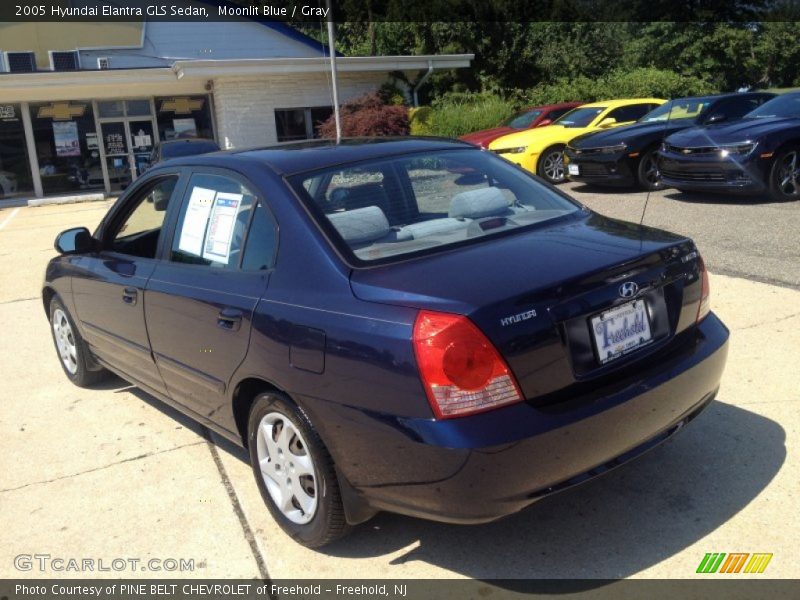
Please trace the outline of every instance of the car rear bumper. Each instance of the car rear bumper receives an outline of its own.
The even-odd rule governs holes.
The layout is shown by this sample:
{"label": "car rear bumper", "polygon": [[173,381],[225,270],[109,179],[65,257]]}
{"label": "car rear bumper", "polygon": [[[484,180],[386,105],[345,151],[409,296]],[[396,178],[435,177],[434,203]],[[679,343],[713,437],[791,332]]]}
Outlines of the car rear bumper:
{"label": "car rear bumper", "polygon": [[321,432],[341,473],[362,503],[372,508],[448,522],[467,523],[488,522],[516,512],[544,496],[588,480],[638,456],[667,439],[702,411],[716,394],[727,357],[728,330],[713,313],[695,329],[686,351],[668,360],[657,371],[600,398],[566,409],[558,406],[536,409],[524,403],[465,418],[440,421],[396,418],[372,414],[313,399],[305,399],[314,422],[322,424]]}
{"label": "car rear bumper", "polygon": [[752,160],[724,160],[698,157],[690,160],[682,160],[674,155],[659,153],[658,165],[662,182],[667,186],[683,190],[704,191],[726,191],[755,194],[764,192],[766,179],[762,164]]}

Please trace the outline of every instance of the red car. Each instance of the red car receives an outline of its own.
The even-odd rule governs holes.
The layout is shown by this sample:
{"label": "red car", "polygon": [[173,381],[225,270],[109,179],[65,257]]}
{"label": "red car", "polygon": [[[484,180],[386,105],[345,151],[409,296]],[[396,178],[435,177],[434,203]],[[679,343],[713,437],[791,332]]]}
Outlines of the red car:
{"label": "red car", "polygon": [[584,103],[578,102],[563,103],[526,108],[500,126],[471,133],[461,137],[460,139],[476,145],[486,149],[491,142],[500,137],[514,132],[548,125],[570,110]]}

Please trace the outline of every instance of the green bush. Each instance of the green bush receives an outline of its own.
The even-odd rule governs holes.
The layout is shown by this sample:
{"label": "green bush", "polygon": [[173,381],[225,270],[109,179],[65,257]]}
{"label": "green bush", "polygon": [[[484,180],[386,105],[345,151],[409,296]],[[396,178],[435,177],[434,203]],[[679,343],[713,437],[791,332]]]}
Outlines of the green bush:
{"label": "green bush", "polygon": [[561,79],[551,84],[542,85],[529,90],[525,96],[528,104],[534,105],[576,100],[588,102],[608,99],[646,97],[674,98],[707,94],[715,92],[714,86],[705,80],[690,76],[685,76],[671,71],[652,68],[639,68],[629,71],[615,71],[604,77],[592,79],[582,76],[571,79]]}
{"label": "green bush", "polygon": [[431,107],[427,106],[423,106],[415,108],[409,108],[409,117],[410,131],[411,135],[422,136],[435,135],[433,129],[431,119],[433,111]]}
{"label": "green bush", "polygon": [[514,103],[494,94],[481,94],[456,92],[448,94],[437,99],[433,102],[430,113],[426,115],[424,128],[427,134],[448,137],[456,137],[479,130],[497,126],[509,118],[515,113],[517,108]]}

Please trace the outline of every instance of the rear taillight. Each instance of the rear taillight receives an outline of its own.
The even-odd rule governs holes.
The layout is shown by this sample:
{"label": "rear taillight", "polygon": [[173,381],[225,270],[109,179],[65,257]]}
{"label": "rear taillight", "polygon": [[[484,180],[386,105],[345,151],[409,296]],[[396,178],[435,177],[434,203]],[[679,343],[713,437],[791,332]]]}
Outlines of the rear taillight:
{"label": "rear taillight", "polygon": [[696,321],[698,323],[710,313],[710,290],[709,275],[702,258],[698,256],[698,266],[701,278],[701,295]]}
{"label": "rear taillight", "polygon": [[422,381],[435,416],[440,419],[463,416],[489,410],[520,401],[523,399],[512,373],[496,349],[481,331],[465,316],[423,310],[419,312],[414,325],[413,336],[414,349]]}

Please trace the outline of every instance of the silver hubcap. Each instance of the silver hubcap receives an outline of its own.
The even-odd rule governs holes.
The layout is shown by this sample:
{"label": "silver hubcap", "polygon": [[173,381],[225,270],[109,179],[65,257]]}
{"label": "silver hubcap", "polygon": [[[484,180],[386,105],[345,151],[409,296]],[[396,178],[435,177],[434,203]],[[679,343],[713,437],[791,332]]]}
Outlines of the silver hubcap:
{"label": "silver hubcap", "polygon": [[56,309],[53,314],[52,321],[52,325],[57,348],[62,362],[69,373],[74,375],[77,371],[78,367],[77,358],[77,349],[74,336],[69,322],[65,313],[60,309]]}
{"label": "silver hubcap", "polygon": [[781,192],[788,196],[797,196],[800,192],[800,169],[798,169],[798,155],[797,151],[791,151],[783,159],[778,170],[778,185]]}
{"label": "silver hubcap", "polygon": [[306,524],[314,517],[318,504],[317,479],[313,462],[307,449],[308,447],[300,432],[286,416],[280,413],[272,412],[263,417],[257,430],[257,455],[263,480],[272,499],[281,512],[291,521],[298,524]]}
{"label": "silver hubcap", "polygon": [[547,178],[553,181],[562,181],[564,178],[564,171],[563,156],[560,151],[553,151],[546,155],[543,161],[543,171]]}

